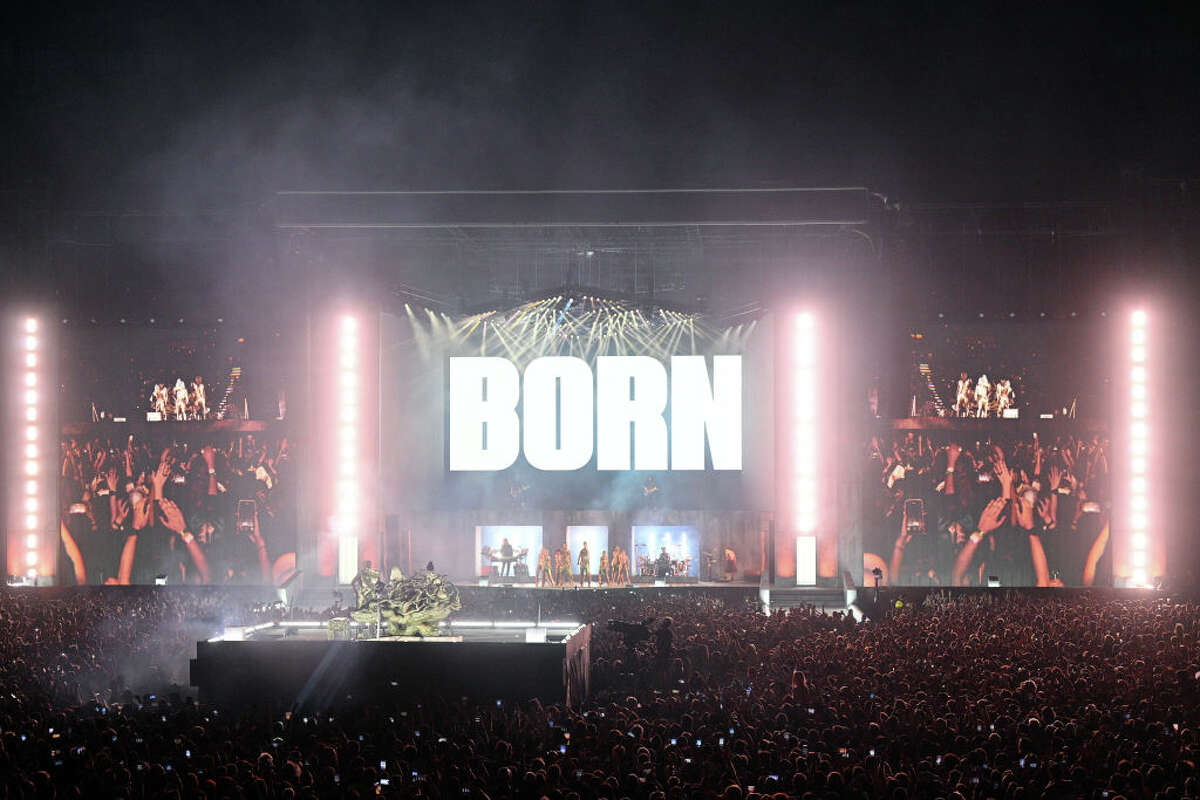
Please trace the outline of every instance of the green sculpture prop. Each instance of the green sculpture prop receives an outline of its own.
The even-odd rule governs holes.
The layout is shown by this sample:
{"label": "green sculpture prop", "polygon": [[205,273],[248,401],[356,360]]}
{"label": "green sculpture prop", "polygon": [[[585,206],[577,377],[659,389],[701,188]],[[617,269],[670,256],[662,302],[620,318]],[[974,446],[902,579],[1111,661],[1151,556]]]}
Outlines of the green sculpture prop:
{"label": "green sculpture prop", "polygon": [[444,575],[428,570],[407,579],[399,569],[393,566],[387,584],[380,585],[381,576],[368,562],[352,582],[356,597],[356,608],[349,616],[357,622],[367,624],[383,622],[379,635],[429,637],[438,635],[438,623],[463,607],[458,588]]}

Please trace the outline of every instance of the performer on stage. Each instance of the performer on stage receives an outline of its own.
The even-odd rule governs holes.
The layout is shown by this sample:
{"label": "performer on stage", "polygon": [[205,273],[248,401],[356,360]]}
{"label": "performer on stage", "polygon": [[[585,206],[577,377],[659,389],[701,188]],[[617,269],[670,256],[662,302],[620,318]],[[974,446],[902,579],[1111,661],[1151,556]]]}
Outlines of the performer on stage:
{"label": "performer on stage", "polygon": [[988,416],[990,384],[986,374],[982,374],[976,385],[975,390],[976,417],[983,418]]}
{"label": "performer on stage", "polygon": [[156,383],[151,397],[152,409],[159,414],[159,419],[165,421],[168,417],[169,397],[167,387],[163,384]]}
{"label": "performer on stage", "polygon": [[968,416],[970,413],[971,405],[969,397],[970,389],[970,380],[966,372],[962,372],[957,383],[956,394],[956,399],[954,407],[955,416]]}
{"label": "performer on stage", "polygon": [[607,584],[611,585],[609,573],[609,560],[607,550],[602,550],[600,555],[598,567],[598,585],[602,586]]}
{"label": "performer on stage", "polygon": [[197,376],[191,387],[191,393],[193,401],[193,412],[195,419],[202,420],[206,419],[209,412],[206,401],[206,390],[202,376]]}
{"label": "performer on stage", "polygon": [[554,585],[560,588],[564,588],[569,579],[570,569],[566,560],[565,546],[554,550]]}
{"label": "performer on stage", "polygon": [[174,387],[175,407],[175,420],[187,420],[188,404],[189,399],[187,387],[182,378],[178,378]]}
{"label": "performer on stage", "polygon": [[503,537],[500,552],[502,561],[501,572],[501,577],[506,577],[511,576],[513,553],[513,548],[508,539]]}
{"label": "performer on stage", "polygon": [[578,557],[578,564],[580,572],[581,583],[586,586],[590,587],[590,553],[586,540],[583,544]]}
{"label": "performer on stage", "polygon": [[538,559],[536,577],[538,586],[554,585],[553,565],[550,552],[547,548],[543,547],[540,552]]}
{"label": "performer on stage", "polygon": [[643,486],[643,501],[646,508],[658,509],[661,497],[660,491],[652,475],[648,475]]}
{"label": "performer on stage", "polygon": [[997,416],[1002,417],[1007,409],[1012,407],[1014,398],[1013,390],[1009,379],[1002,379],[998,381],[996,388],[997,410]]}
{"label": "performer on stage", "polygon": [[660,554],[657,558],[655,564],[655,578],[665,578],[672,574],[672,564],[671,559],[666,547],[663,546]]}
{"label": "performer on stage", "polygon": [[572,555],[568,544],[565,541],[562,546],[565,584],[567,583],[574,587],[575,583],[573,571],[574,563],[572,559]]}
{"label": "performer on stage", "polygon": [[622,579],[624,567],[623,564],[623,550],[618,546],[613,546],[610,564],[611,581],[613,586],[621,586],[625,583]]}
{"label": "performer on stage", "polygon": [[735,577],[737,570],[737,560],[736,553],[731,547],[724,547],[724,559],[725,563],[724,570],[725,578],[730,581]]}

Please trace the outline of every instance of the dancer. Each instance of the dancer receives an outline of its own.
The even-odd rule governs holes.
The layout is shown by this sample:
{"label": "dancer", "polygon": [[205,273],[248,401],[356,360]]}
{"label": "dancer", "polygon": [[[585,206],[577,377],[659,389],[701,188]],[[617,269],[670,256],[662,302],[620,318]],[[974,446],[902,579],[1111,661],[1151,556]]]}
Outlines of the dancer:
{"label": "dancer", "polygon": [[986,374],[982,374],[976,385],[975,390],[976,417],[983,418],[988,416],[990,384]]}
{"label": "dancer", "polygon": [[536,580],[538,586],[554,585],[553,565],[550,552],[547,548],[543,547],[539,554],[536,571]]}
{"label": "dancer", "polygon": [[573,563],[571,551],[568,544],[565,541],[562,547],[565,582],[574,587],[575,585],[573,570],[574,563]]}
{"label": "dancer", "polygon": [[178,378],[174,388],[174,397],[175,401],[174,416],[176,420],[182,421],[187,419],[188,403],[188,389],[182,378]]}
{"label": "dancer", "polygon": [[590,553],[586,540],[583,544],[578,557],[578,563],[580,574],[580,582],[584,585],[590,587]]}
{"label": "dancer", "polygon": [[206,391],[204,382],[202,376],[197,376],[191,386],[191,391],[193,402],[193,415],[195,419],[202,420],[206,419],[209,412],[206,401]]}
{"label": "dancer", "polygon": [[555,578],[554,583],[558,588],[565,588],[570,571],[569,567],[566,561],[565,546],[555,550],[554,555]]}
{"label": "dancer", "polygon": [[996,388],[997,412],[997,416],[1003,416],[1005,411],[1013,406],[1014,395],[1010,380],[1008,379],[1002,379],[998,381]]}
{"label": "dancer", "polygon": [[610,568],[613,574],[613,585],[618,586],[629,585],[629,563],[627,554],[620,547],[614,546]]}
{"label": "dancer", "polygon": [[168,417],[169,397],[167,388],[164,384],[156,383],[151,397],[152,409],[160,415],[159,419],[165,421]]}
{"label": "dancer", "polygon": [[969,397],[971,382],[966,372],[962,372],[957,383],[956,394],[956,399],[954,407],[955,416],[962,417],[970,414],[971,405]]}
{"label": "dancer", "polygon": [[611,585],[609,573],[609,560],[607,550],[602,550],[600,555],[598,567],[598,586],[603,586],[607,584]]}

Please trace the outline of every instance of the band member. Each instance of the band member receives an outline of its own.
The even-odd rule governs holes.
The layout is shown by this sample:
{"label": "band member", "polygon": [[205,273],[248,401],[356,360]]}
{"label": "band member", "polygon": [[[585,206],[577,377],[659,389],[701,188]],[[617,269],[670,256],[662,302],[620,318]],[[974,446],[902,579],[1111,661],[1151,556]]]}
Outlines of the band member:
{"label": "band member", "polygon": [[590,587],[590,554],[587,542],[584,542],[578,556],[578,565],[580,573],[581,581],[584,585]]}
{"label": "band member", "polygon": [[673,572],[671,559],[666,547],[663,546],[660,554],[657,558],[655,564],[655,576],[659,578],[665,578],[671,575]]}
{"label": "band member", "polygon": [[501,577],[506,577],[511,575],[513,556],[513,548],[508,539],[503,537],[500,549],[500,554],[502,563],[501,568]]}
{"label": "band member", "polygon": [[990,383],[985,373],[980,376],[975,388],[975,405],[976,417],[982,418],[987,417],[989,408],[989,401]]}
{"label": "band member", "polygon": [[175,385],[174,390],[175,405],[174,414],[176,420],[186,420],[188,407],[188,392],[187,387],[182,378],[178,378]]}
{"label": "band member", "polygon": [[954,409],[955,416],[969,416],[971,409],[971,404],[969,396],[971,382],[966,372],[961,373],[957,383],[955,404]]}
{"label": "band member", "polygon": [[609,573],[609,560],[607,550],[602,550],[600,555],[598,567],[598,585],[602,586],[606,584],[611,584]]}
{"label": "band member", "polygon": [[540,552],[538,559],[536,577],[538,586],[553,585],[554,580],[553,569],[553,565],[550,552],[547,548],[543,547]]}
{"label": "band member", "polygon": [[658,508],[661,496],[660,491],[652,475],[648,475],[643,486],[643,499],[644,505],[648,508],[654,509]]}
{"label": "band member", "polygon": [[209,412],[206,401],[206,389],[202,376],[197,376],[191,386],[191,391],[193,403],[193,412],[195,419],[206,420]]}
{"label": "band member", "polygon": [[1003,379],[998,381],[996,387],[997,415],[1002,416],[1007,409],[1012,407],[1014,398],[1013,390],[1009,379]]}

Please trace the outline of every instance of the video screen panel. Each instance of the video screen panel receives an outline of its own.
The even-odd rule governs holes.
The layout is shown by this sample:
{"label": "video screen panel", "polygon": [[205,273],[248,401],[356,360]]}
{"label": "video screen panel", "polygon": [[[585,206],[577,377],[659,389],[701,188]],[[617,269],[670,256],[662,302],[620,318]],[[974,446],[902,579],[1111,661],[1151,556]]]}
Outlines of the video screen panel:
{"label": "video screen panel", "polygon": [[665,574],[682,577],[698,577],[700,566],[700,533],[698,527],[691,525],[633,525],[632,530],[635,575],[661,577]]}
{"label": "video screen panel", "polygon": [[279,420],[287,418],[287,397],[293,379],[285,336],[279,330],[243,331],[239,326],[222,324],[204,327],[106,326],[64,326],[59,334],[61,390],[59,418],[63,423],[119,421],[131,422],[245,420]]}
{"label": "video screen panel", "polygon": [[518,525],[488,525],[476,527],[476,574],[483,577],[489,576],[523,578],[531,576],[543,543],[543,530],[541,526]]}
{"label": "video screen panel", "polygon": [[879,423],[862,450],[864,582],[896,585],[985,586],[997,580],[1003,586],[1063,585],[1076,586],[1104,585],[1111,581],[1112,449],[1108,433],[1109,367],[1106,329],[1103,325],[1058,323],[941,324],[908,329],[908,350],[878,372],[899,379],[871,396]]}
{"label": "video screen panel", "polygon": [[[773,322],[769,317],[721,328],[700,315],[662,314],[596,298],[552,298],[503,311],[457,316],[419,308],[381,316],[382,386],[397,401],[384,408],[380,426],[385,449],[407,454],[381,467],[384,509],[456,510],[601,509],[616,511],[667,508],[710,510],[769,510],[774,504]],[[715,403],[725,424],[707,428],[695,420],[714,413],[691,388],[706,381]],[[629,393],[630,381],[612,377],[616,360],[639,358],[635,395]],[[611,435],[605,421],[615,404],[638,419]],[[547,360],[572,361],[566,373],[549,375]],[[654,409],[644,415],[627,407],[653,398]],[[602,460],[603,450],[621,450],[617,465]]]}
{"label": "video screen panel", "polygon": [[568,546],[574,558],[577,558],[583,547],[586,543],[590,557],[591,570],[595,573],[598,568],[601,553],[609,551],[609,530],[607,525],[571,525],[566,527],[566,538]]}
{"label": "video screen panel", "polygon": [[1042,322],[1016,322],[942,323],[909,327],[905,333],[892,337],[888,361],[877,366],[879,402],[873,415],[883,418],[967,418],[1017,420],[1044,419],[1106,421],[1110,414],[1109,372],[1111,357],[1106,324],[1055,320]]}
{"label": "video screen panel", "polygon": [[121,584],[280,584],[296,570],[299,448],[287,429],[288,372],[279,337],[269,333],[256,337],[219,327],[194,328],[116,327],[64,328],[60,335],[62,370],[59,505],[63,532],[58,561],[58,583]]}

